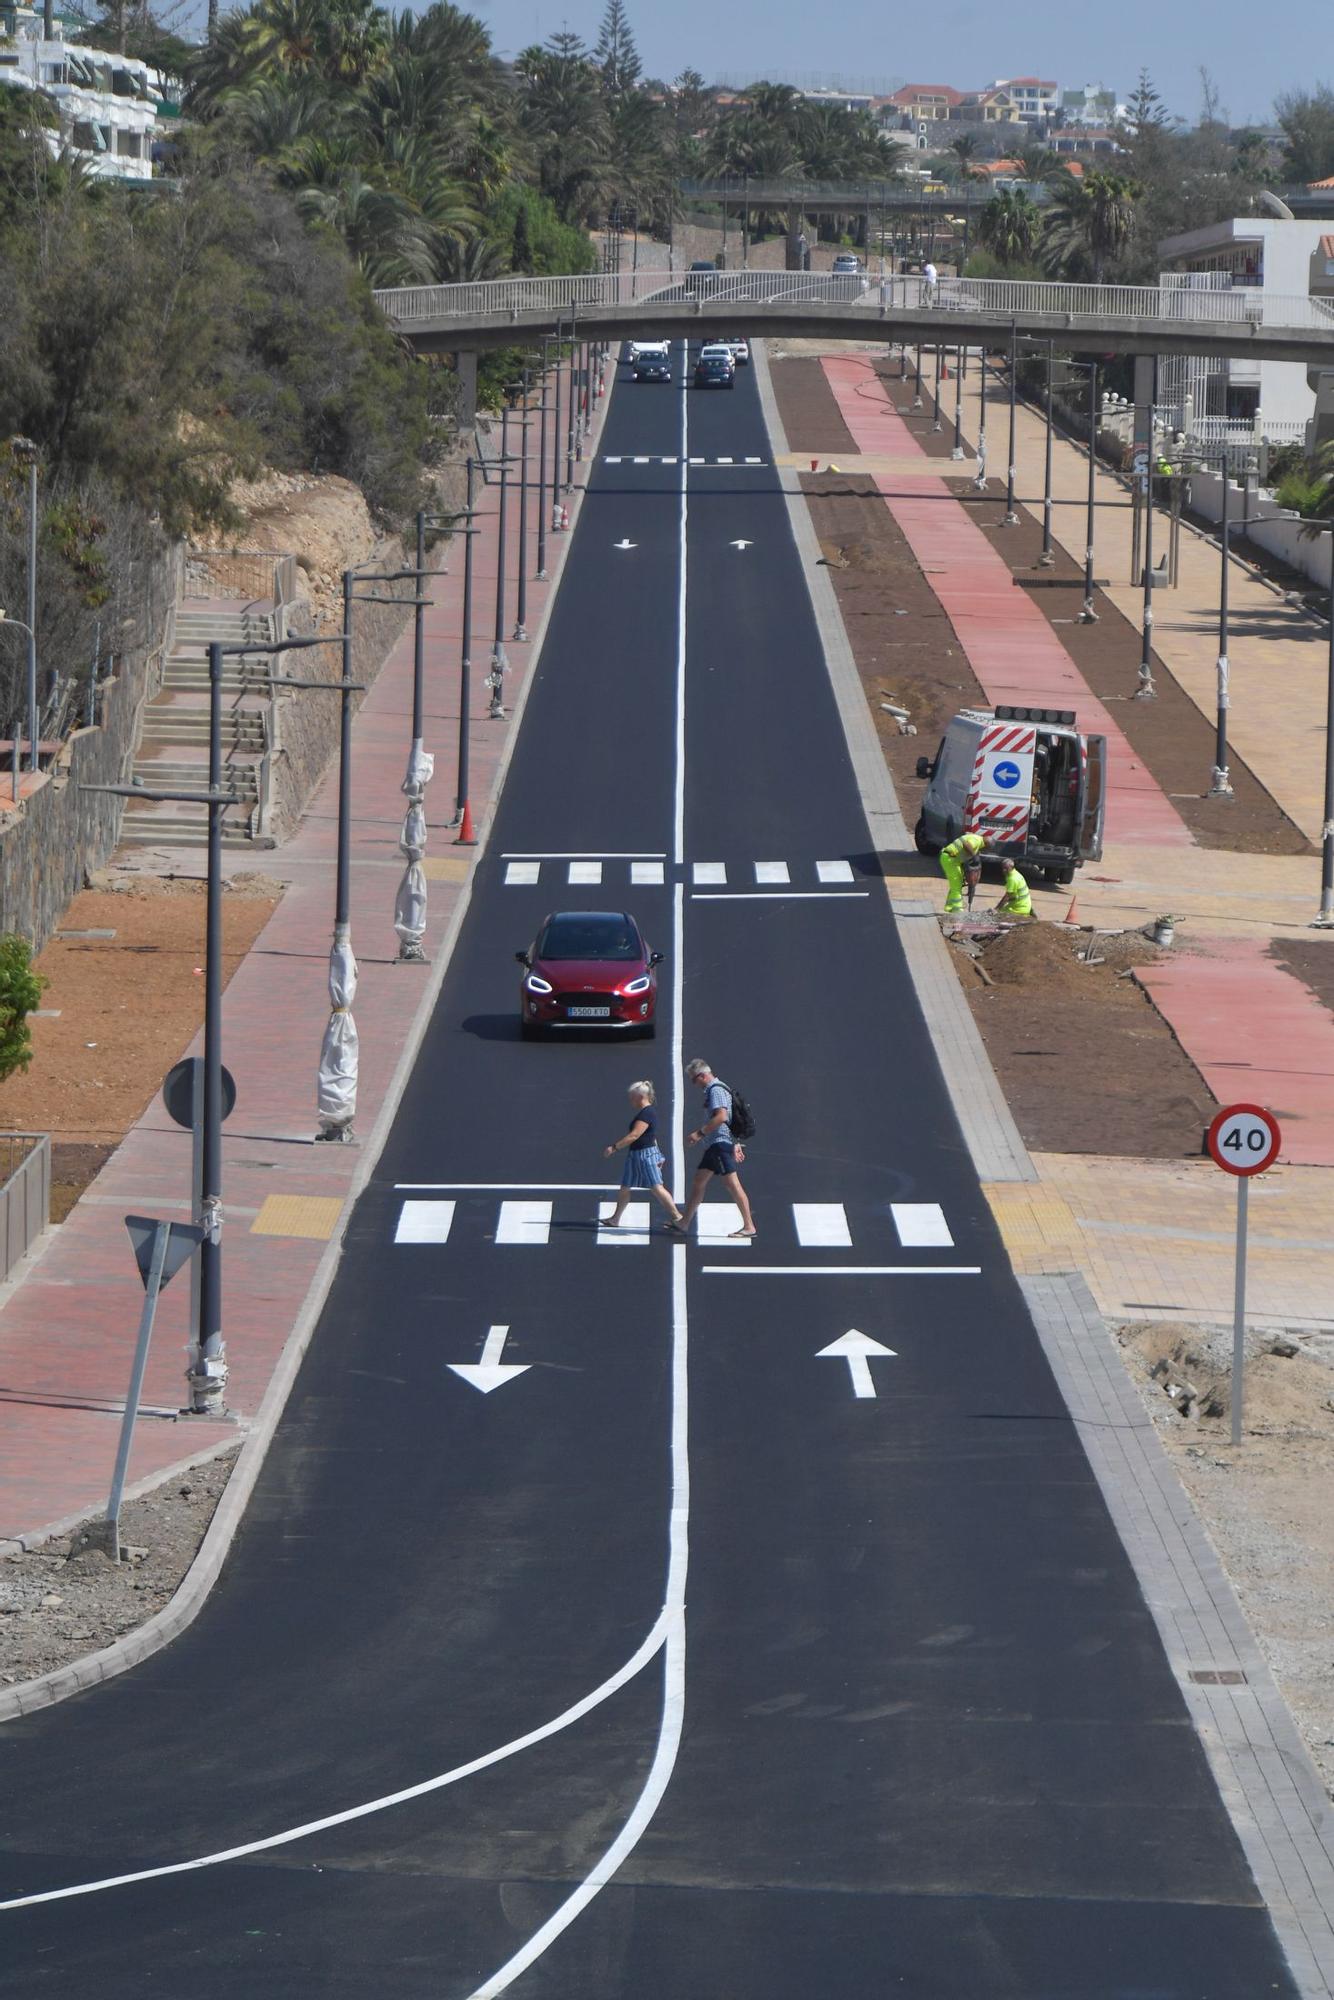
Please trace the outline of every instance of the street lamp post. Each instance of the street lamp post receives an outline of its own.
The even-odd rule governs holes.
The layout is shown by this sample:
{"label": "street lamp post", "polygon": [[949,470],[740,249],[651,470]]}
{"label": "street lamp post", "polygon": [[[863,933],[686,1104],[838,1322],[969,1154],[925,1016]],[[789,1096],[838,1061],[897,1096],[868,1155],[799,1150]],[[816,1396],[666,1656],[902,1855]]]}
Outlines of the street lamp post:
{"label": "street lamp post", "polygon": [[[15,435],[10,438],[9,444],[15,460],[27,467],[28,481],[26,601],[26,622],[21,627],[27,634],[27,707],[28,761],[30,771],[34,773],[38,770],[37,663],[36,619],[37,615],[38,483],[39,446],[27,436]],[[15,741],[17,747],[19,733],[16,718]],[[17,629],[21,621],[10,620]]]}
{"label": "street lamp post", "polygon": [[962,440],[962,392],[963,388],[962,367],[964,350],[961,344],[956,350],[954,435],[951,459],[962,460],[965,455]]}
{"label": "street lamp post", "polygon": [[536,581],[547,581],[546,546],[547,524],[546,501],[547,471],[547,378],[549,358],[549,344],[545,335],[542,344],[542,360],[540,376],[538,501],[537,514],[537,560]]}
{"label": "street lamp post", "polygon": [[[22,734],[17,712],[14,719],[12,743],[12,799],[16,804],[20,797],[21,782]],[[31,626],[22,621],[10,618],[0,609],[0,626],[24,632],[28,640],[28,652],[31,659],[34,642]]]}
{"label": "street lamp post", "polygon": [[578,367],[579,343],[573,338],[574,328],[574,317],[572,313],[572,335],[570,351],[567,422],[565,445],[566,466],[565,475],[565,490],[570,493],[574,486],[575,444],[578,427],[578,416],[576,378]]}
{"label": "street lamp post", "polygon": [[943,429],[943,408],[941,394],[941,386],[943,362],[943,348],[937,344],[936,353],[936,372],[934,397],[935,401],[935,415],[932,427],[933,433],[940,433]]}
{"label": "street lamp post", "polygon": [[1005,525],[1019,525],[1019,517],[1016,505],[1016,444],[1017,422],[1017,375],[1018,355],[1016,326],[1012,320],[1009,377],[1009,412],[1008,453]]}
{"label": "street lamp post", "polygon": [[1210,797],[1234,797],[1229,774],[1227,728],[1230,702],[1229,679],[1229,650],[1230,484],[1226,442],[1223,443],[1220,463],[1221,485],[1219,632],[1217,667],[1217,694],[1215,762],[1211,780]]}
{"label": "street lamp post", "polygon": [[1085,624],[1099,622],[1094,603],[1094,538],[1098,420],[1098,393],[1099,363],[1089,362],[1089,417],[1084,598],[1078,621]]}
{"label": "street lamp post", "polygon": [[512,637],[515,642],[527,642],[526,616],[528,517],[528,377],[525,369],[521,383],[522,411],[520,423],[520,510],[519,514],[516,619]]}
{"label": "street lamp post", "polygon": [[1322,825],[1322,866],[1320,911],[1313,927],[1325,929],[1334,928],[1334,527],[1331,527],[1331,577],[1328,607],[1329,629],[1324,806]]}
{"label": "street lamp post", "polygon": [[1045,409],[1045,454],[1042,546],[1037,566],[1048,568],[1055,565],[1052,531],[1053,501],[1052,488],[1053,466],[1053,390],[1054,342],[1049,339],[1047,345]]}
{"label": "street lamp post", "polygon": [[508,395],[502,413],[499,497],[494,641],[491,656],[489,683],[493,692],[491,715],[503,714],[499,701],[504,676],[509,668],[504,644],[507,505],[509,458],[508,447],[508,425],[510,406]]}
{"label": "street lamp post", "polygon": [[911,407],[913,411],[921,410],[923,404],[921,367],[922,353],[922,346],[920,340],[915,346],[914,397]]}
{"label": "street lamp post", "polygon": [[561,343],[559,321],[556,342],[554,380],[555,399],[552,438],[552,477],[551,500],[552,509],[551,526],[553,532],[557,532],[561,526],[562,505],[560,497],[562,452]]}
{"label": "street lamp post", "polygon": [[1153,488],[1155,440],[1151,406],[1147,455],[1142,476],[1143,506],[1143,553],[1141,653],[1138,671],[1138,683],[1133,700],[1155,699],[1156,689],[1152,674],[1153,596],[1154,583],[1153,570]]}
{"label": "street lamp post", "polygon": [[[987,486],[987,445],[986,432],[987,398],[986,390],[987,364],[985,342],[980,352],[979,419],[977,450],[977,470],[973,483],[976,490],[985,493]],[[960,441],[956,413],[956,446]]]}
{"label": "street lamp post", "polygon": [[473,602],[473,524],[475,461],[470,455],[465,466],[467,519],[465,541],[460,670],[456,818],[460,826],[455,844],[471,845],[475,843],[470,811],[469,720]]}

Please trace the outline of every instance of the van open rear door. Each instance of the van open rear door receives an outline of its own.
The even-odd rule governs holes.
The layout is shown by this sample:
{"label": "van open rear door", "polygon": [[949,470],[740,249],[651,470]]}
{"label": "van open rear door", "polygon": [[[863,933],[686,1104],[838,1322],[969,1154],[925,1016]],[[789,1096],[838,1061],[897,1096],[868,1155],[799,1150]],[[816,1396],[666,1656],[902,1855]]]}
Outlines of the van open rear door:
{"label": "van open rear door", "polygon": [[1091,735],[1084,740],[1086,746],[1082,814],[1079,832],[1079,851],[1082,859],[1097,861],[1102,859],[1106,791],[1107,739],[1100,735]]}

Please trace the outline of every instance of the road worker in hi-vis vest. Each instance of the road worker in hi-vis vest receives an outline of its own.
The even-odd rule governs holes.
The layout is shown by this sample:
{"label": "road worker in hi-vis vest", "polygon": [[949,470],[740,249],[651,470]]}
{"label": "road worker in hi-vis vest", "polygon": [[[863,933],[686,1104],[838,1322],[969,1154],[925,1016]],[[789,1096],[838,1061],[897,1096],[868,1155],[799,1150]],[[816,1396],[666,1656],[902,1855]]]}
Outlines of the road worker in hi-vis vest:
{"label": "road worker in hi-vis vest", "polygon": [[945,915],[962,913],[965,869],[971,864],[979,864],[981,856],[990,838],[989,832],[965,832],[941,849],[940,864],[949,885],[944,910]]}
{"label": "road worker in hi-vis vest", "polygon": [[1002,898],[996,907],[1000,914],[1021,919],[1030,919],[1033,913],[1029,883],[1012,860],[1007,860],[1007,867]]}

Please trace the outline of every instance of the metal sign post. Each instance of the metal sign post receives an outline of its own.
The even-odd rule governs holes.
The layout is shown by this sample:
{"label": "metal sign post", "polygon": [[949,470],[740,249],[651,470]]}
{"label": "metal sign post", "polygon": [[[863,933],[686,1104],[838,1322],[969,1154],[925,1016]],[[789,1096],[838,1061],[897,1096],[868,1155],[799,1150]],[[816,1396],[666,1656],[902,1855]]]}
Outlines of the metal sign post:
{"label": "metal sign post", "polygon": [[1208,1130],[1207,1145],[1210,1156],[1219,1167],[1238,1178],[1235,1266],[1233,1347],[1231,1379],[1231,1442],[1235,1447],[1241,1444],[1244,1384],[1244,1355],[1249,1179],[1273,1165],[1281,1146],[1281,1130],[1275,1116],[1264,1108],[1250,1104],[1237,1104],[1220,1109]]}

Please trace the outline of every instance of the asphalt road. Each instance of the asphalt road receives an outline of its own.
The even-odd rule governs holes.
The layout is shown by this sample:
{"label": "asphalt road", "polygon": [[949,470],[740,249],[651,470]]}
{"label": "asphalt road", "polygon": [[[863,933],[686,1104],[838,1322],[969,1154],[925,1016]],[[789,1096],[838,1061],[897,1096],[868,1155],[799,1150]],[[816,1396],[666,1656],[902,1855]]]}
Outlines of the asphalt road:
{"label": "asphalt road", "polygon": [[[0,1994],[79,2000],[485,2000],[864,2000],[900,1992],[919,2000],[1246,2000],[1294,1991],[1143,1602],[1052,1382],[961,1140],[881,891],[752,381],[729,393],[619,384],[490,844],[428,1038],[222,1584],[189,1634],[130,1676],[0,1732]],[[761,1234],[752,1245],[597,1240],[596,1207],[632,1078],[654,1077],[678,1180],[697,1108],[679,1069],[695,1053],[748,1093],[760,1125],[745,1171]],[[665,958],[658,1040],[520,1043],[514,953],[559,906],[631,907]],[[493,1326],[518,1373],[485,1396],[449,1368],[479,1360]],[[892,1351],[867,1361],[819,1352],[854,1329]],[[513,861],[537,861],[536,882],[507,882]]]}

